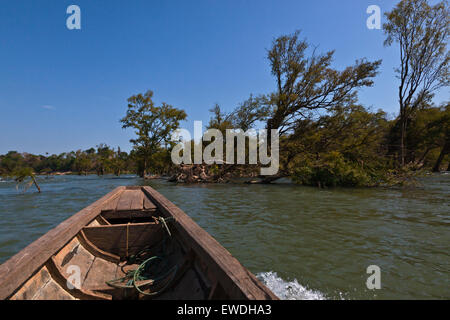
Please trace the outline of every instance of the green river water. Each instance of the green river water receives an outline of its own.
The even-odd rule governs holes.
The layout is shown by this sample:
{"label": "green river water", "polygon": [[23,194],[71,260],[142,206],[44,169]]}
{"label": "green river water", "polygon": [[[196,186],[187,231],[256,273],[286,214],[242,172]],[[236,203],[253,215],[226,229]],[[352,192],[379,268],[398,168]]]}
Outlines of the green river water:
{"label": "green river water", "polygon": [[[132,176],[113,177],[81,176],[59,176],[39,179],[43,193],[39,194],[32,189],[24,194],[16,190],[13,181],[0,181],[0,264],[58,224],[116,187],[122,185],[151,185],[181,208],[225,247],[246,267],[260,278],[282,299],[450,299],[450,173],[421,178],[421,185],[413,189],[319,189],[283,183],[275,185],[214,184],[206,185],[178,185],[159,180],[146,181]],[[369,290],[366,286],[367,275],[366,270],[369,265],[378,265],[381,270],[381,290]]]}

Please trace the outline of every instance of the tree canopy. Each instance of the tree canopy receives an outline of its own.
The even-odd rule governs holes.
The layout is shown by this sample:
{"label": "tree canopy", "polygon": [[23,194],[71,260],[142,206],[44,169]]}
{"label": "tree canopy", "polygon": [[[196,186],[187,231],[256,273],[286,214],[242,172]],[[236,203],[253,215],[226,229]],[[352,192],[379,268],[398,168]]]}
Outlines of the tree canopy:
{"label": "tree canopy", "polygon": [[396,70],[400,82],[398,92],[399,105],[400,111],[399,115],[400,131],[400,163],[405,166],[409,156],[406,144],[407,127],[409,120],[420,105],[430,101],[435,91],[450,84],[450,77],[449,68],[450,54],[447,49],[450,33],[450,11],[447,1],[443,1],[433,6],[428,4],[426,0],[401,0],[391,12],[386,13],[387,22],[383,26],[386,36],[385,45],[390,46],[395,43],[399,45],[400,55],[400,65]]}
{"label": "tree canopy", "polygon": [[170,139],[172,132],[179,127],[180,121],[185,120],[187,116],[184,110],[178,109],[164,102],[159,106],[156,107],[152,99],[154,93],[150,90],[143,94],[141,93],[131,96],[128,100],[128,109],[125,117],[120,120],[124,128],[131,128],[135,129],[136,138],[129,141],[134,145],[136,155],[142,163],[140,167],[140,175],[145,176],[148,169],[150,157],[161,149],[161,147],[166,147],[170,146]]}

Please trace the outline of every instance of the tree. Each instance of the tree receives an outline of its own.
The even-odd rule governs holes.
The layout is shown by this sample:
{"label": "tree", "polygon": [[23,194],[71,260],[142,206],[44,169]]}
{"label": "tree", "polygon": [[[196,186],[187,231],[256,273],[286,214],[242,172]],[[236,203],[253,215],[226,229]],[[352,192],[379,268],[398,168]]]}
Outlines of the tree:
{"label": "tree", "polygon": [[[24,190],[24,192],[32,185],[34,184],[40,194],[41,190],[36,180],[36,178],[32,168],[28,167],[24,167],[16,170],[12,173],[12,175],[17,183],[17,188],[21,183],[25,183]],[[26,181],[29,177],[30,181],[26,183]]]}
{"label": "tree", "polygon": [[251,94],[248,99],[239,104],[232,112],[226,113],[222,111],[221,107],[217,104],[211,109],[209,110],[213,116],[211,117],[207,128],[214,128],[220,130],[224,135],[226,129],[240,129],[244,131],[253,128],[258,121],[265,121],[269,113],[269,108],[267,104],[267,100],[265,96],[254,97]]}
{"label": "tree", "polygon": [[270,107],[268,106],[267,99],[264,95],[254,97],[251,94],[250,97],[239,105],[240,106],[236,107],[231,115],[231,121],[234,127],[234,128],[238,128],[244,131],[254,127],[257,122],[266,121],[270,111]]}
{"label": "tree", "polygon": [[7,174],[11,173],[17,168],[24,166],[24,160],[22,155],[16,151],[9,151],[6,155],[2,156],[1,162],[0,165],[2,167],[2,171],[3,171]]}
{"label": "tree", "polygon": [[308,117],[311,111],[326,111],[340,105],[348,105],[355,102],[357,88],[373,85],[372,78],[376,76],[381,61],[369,62],[363,59],[341,71],[331,68],[334,51],[330,51],[324,54],[316,54],[314,49],[310,57],[306,57],[309,44],[304,40],[299,40],[299,30],[293,34],[279,37],[273,41],[272,47],[268,52],[268,58],[270,62],[272,74],[276,80],[276,91],[268,97],[267,102],[271,107],[272,112],[267,122],[267,129],[279,129],[281,135],[295,128],[297,121]]}
{"label": "tree", "polygon": [[121,172],[127,167],[127,163],[128,155],[126,152],[121,152],[121,150],[119,146],[117,152],[115,152],[111,160],[111,169],[113,173],[117,176],[120,176]]}
{"label": "tree", "polygon": [[385,147],[385,137],[388,125],[384,111],[373,113],[368,111],[360,105],[353,105],[343,108],[337,108],[331,113],[320,117],[314,121],[309,119],[301,121],[292,135],[285,143],[285,148],[290,158],[287,162],[287,169],[295,181],[304,184],[320,186],[330,186],[343,185],[348,186],[371,185],[377,184],[386,168]]}
{"label": "tree", "polygon": [[95,169],[97,173],[99,176],[109,172],[112,171],[112,159],[114,155],[114,150],[112,149],[107,145],[103,143],[101,143],[101,144],[97,146],[97,154],[95,158]]}
{"label": "tree", "polygon": [[263,118],[266,122],[267,130],[277,129],[281,137],[280,144],[280,169],[277,177],[267,177],[264,181],[270,181],[288,174],[286,170],[290,161],[299,151],[294,148],[289,148],[296,143],[290,140],[296,139],[297,135],[293,134],[305,120],[311,120],[322,113],[332,112],[337,108],[341,108],[355,104],[357,97],[357,88],[372,86],[374,78],[381,63],[381,60],[370,62],[364,59],[356,61],[354,65],[348,67],[341,71],[335,69],[331,67],[334,51],[330,51],[324,54],[317,54],[315,49],[308,51],[310,46],[306,41],[299,38],[300,32],[296,30],[293,34],[280,36],[273,41],[272,46],[268,52],[268,58],[276,84],[276,90],[272,93],[256,100],[260,106],[267,108],[266,114]]}
{"label": "tree", "polygon": [[[428,167],[431,162],[436,163],[439,151],[445,150],[446,132],[449,125],[449,107],[444,105],[438,107],[431,105],[425,105],[419,108],[413,113],[408,122],[406,141],[409,150],[407,158],[409,162],[415,165],[410,167],[414,167],[418,169]],[[395,146],[395,141],[398,141],[400,136],[399,123],[396,121],[389,135],[389,143],[395,147],[390,149],[390,153],[393,154],[399,150]]]}
{"label": "tree", "polygon": [[184,110],[175,108],[163,102],[160,106],[155,106],[152,98],[154,93],[150,90],[143,94],[134,95],[128,99],[128,109],[125,117],[120,120],[124,128],[131,128],[135,129],[136,139],[131,139],[130,142],[133,143],[137,154],[142,161],[141,169],[139,173],[141,176],[145,176],[148,168],[148,162],[151,155],[158,151],[158,148],[163,145],[168,145],[172,132],[178,128],[180,121],[185,120],[187,116]]}
{"label": "tree", "polygon": [[398,92],[400,111],[399,117],[400,127],[400,159],[401,165],[405,165],[406,151],[406,139],[408,119],[419,105],[432,98],[435,91],[444,86],[449,86],[449,67],[450,55],[446,48],[450,31],[449,10],[447,1],[443,1],[433,6],[429,5],[426,0],[401,0],[391,12],[385,13],[388,20],[383,26],[387,38],[384,43],[387,47],[398,42],[400,51],[400,67],[396,69],[400,83]]}
{"label": "tree", "polygon": [[220,130],[224,135],[227,129],[232,129],[233,125],[232,121],[233,113],[228,113],[228,114],[223,112],[219,104],[215,104],[214,107],[209,110],[209,112],[213,115],[210,119],[207,129],[216,129]]}
{"label": "tree", "polygon": [[[442,113],[442,117],[429,125],[432,127],[437,128],[440,134],[436,139],[440,145],[441,151],[432,170],[434,172],[439,172],[441,164],[443,160],[446,155],[450,154],[450,103],[445,108]],[[450,169],[450,163],[449,166]]]}
{"label": "tree", "polygon": [[[76,153],[76,158],[73,164],[74,169],[81,175],[82,174],[87,175],[87,174],[93,166],[92,158],[89,156],[93,154],[91,153],[83,152],[79,149]],[[92,147],[90,150],[93,149]],[[95,153],[95,148],[94,151]]]}

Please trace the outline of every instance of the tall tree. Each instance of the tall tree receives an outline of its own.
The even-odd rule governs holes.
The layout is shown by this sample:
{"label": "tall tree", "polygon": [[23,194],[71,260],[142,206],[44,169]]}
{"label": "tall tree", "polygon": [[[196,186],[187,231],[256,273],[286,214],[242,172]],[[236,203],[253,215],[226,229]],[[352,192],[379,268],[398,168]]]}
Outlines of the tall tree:
{"label": "tall tree", "polygon": [[273,111],[267,122],[267,129],[279,129],[281,134],[293,130],[298,120],[306,118],[312,110],[330,110],[340,105],[348,105],[355,102],[357,88],[371,86],[381,60],[372,62],[361,60],[341,71],[336,70],[331,67],[334,51],[330,51],[324,54],[317,54],[313,49],[311,56],[307,57],[309,45],[305,40],[299,39],[299,30],[293,34],[281,36],[274,40],[271,48],[268,52],[268,58],[270,62],[272,74],[276,80],[276,91],[267,99]]}
{"label": "tall tree", "polygon": [[364,59],[356,61],[354,65],[349,66],[342,70],[336,70],[332,66],[334,51],[330,51],[323,54],[318,54],[315,49],[310,49],[310,45],[306,41],[299,38],[301,32],[297,31],[292,34],[280,36],[274,40],[268,52],[268,58],[276,84],[276,90],[264,99],[260,97],[258,100],[269,108],[269,112],[266,118],[266,126],[267,130],[278,129],[282,139],[279,152],[284,155],[280,158],[280,168],[278,176],[284,176],[288,164],[298,152],[298,150],[287,148],[290,140],[296,139],[297,135],[293,134],[303,122],[324,113],[331,112],[336,109],[354,104],[357,99],[357,90],[362,87],[368,87],[373,85],[373,80],[381,63],[381,60],[371,62]]}
{"label": "tall tree", "polygon": [[161,145],[169,142],[172,132],[178,128],[180,121],[185,120],[187,116],[184,110],[178,109],[163,102],[160,107],[155,105],[152,99],[154,93],[150,90],[145,93],[134,95],[128,99],[128,109],[125,117],[120,120],[124,128],[131,128],[135,129],[136,139],[131,139],[130,142],[133,143],[136,150],[136,154],[141,158],[143,162],[139,174],[145,177],[148,167],[148,162],[152,154],[156,153]]}
{"label": "tall tree", "polygon": [[449,86],[449,67],[450,55],[446,47],[450,32],[450,14],[447,0],[432,6],[428,4],[426,0],[401,0],[391,12],[385,13],[388,21],[383,26],[386,36],[385,45],[389,46],[395,43],[399,43],[400,55],[400,66],[396,69],[400,83],[398,92],[400,112],[399,116],[400,128],[400,162],[404,166],[407,151],[406,138],[408,120],[419,105],[432,98],[435,91],[444,86]]}

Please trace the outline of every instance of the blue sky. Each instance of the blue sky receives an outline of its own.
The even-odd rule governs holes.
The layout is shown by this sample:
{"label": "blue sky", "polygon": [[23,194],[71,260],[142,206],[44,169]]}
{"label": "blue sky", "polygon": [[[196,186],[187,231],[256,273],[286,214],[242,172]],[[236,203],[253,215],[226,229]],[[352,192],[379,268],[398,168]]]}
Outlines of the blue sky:
{"label": "blue sky", "polygon": [[[103,143],[129,151],[132,132],[121,128],[119,119],[125,115],[128,96],[153,89],[156,103],[165,102],[186,110],[189,120],[182,126],[190,130],[194,120],[209,121],[208,110],[217,102],[226,110],[231,110],[251,94],[269,93],[275,89],[265,52],[275,37],[301,29],[303,36],[321,52],[336,49],[334,66],[340,69],[363,57],[371,60],[384,59],[374,87],[360,91],[360,102],[374,109],[383,109],[392,115],[397,112],[397,81],[393,70],[398,62],[398,47],[387,48],[383,46],[384,35],[382,30],[370,30],[366,28],[367,6],[377,4],[384,13],[393,7],[395,1],[357,0],[278,1],[254,0],[139,1],[61,0],[34,0],[14,1],[0,0],[0,154],[12,150],[42,154],[84,149]],[[81,8],[81,30],[67,30],[66,25],[66,8],[74,3]],[[448,92],[441,92],[436,98],[436,103],[448,99]]]}

